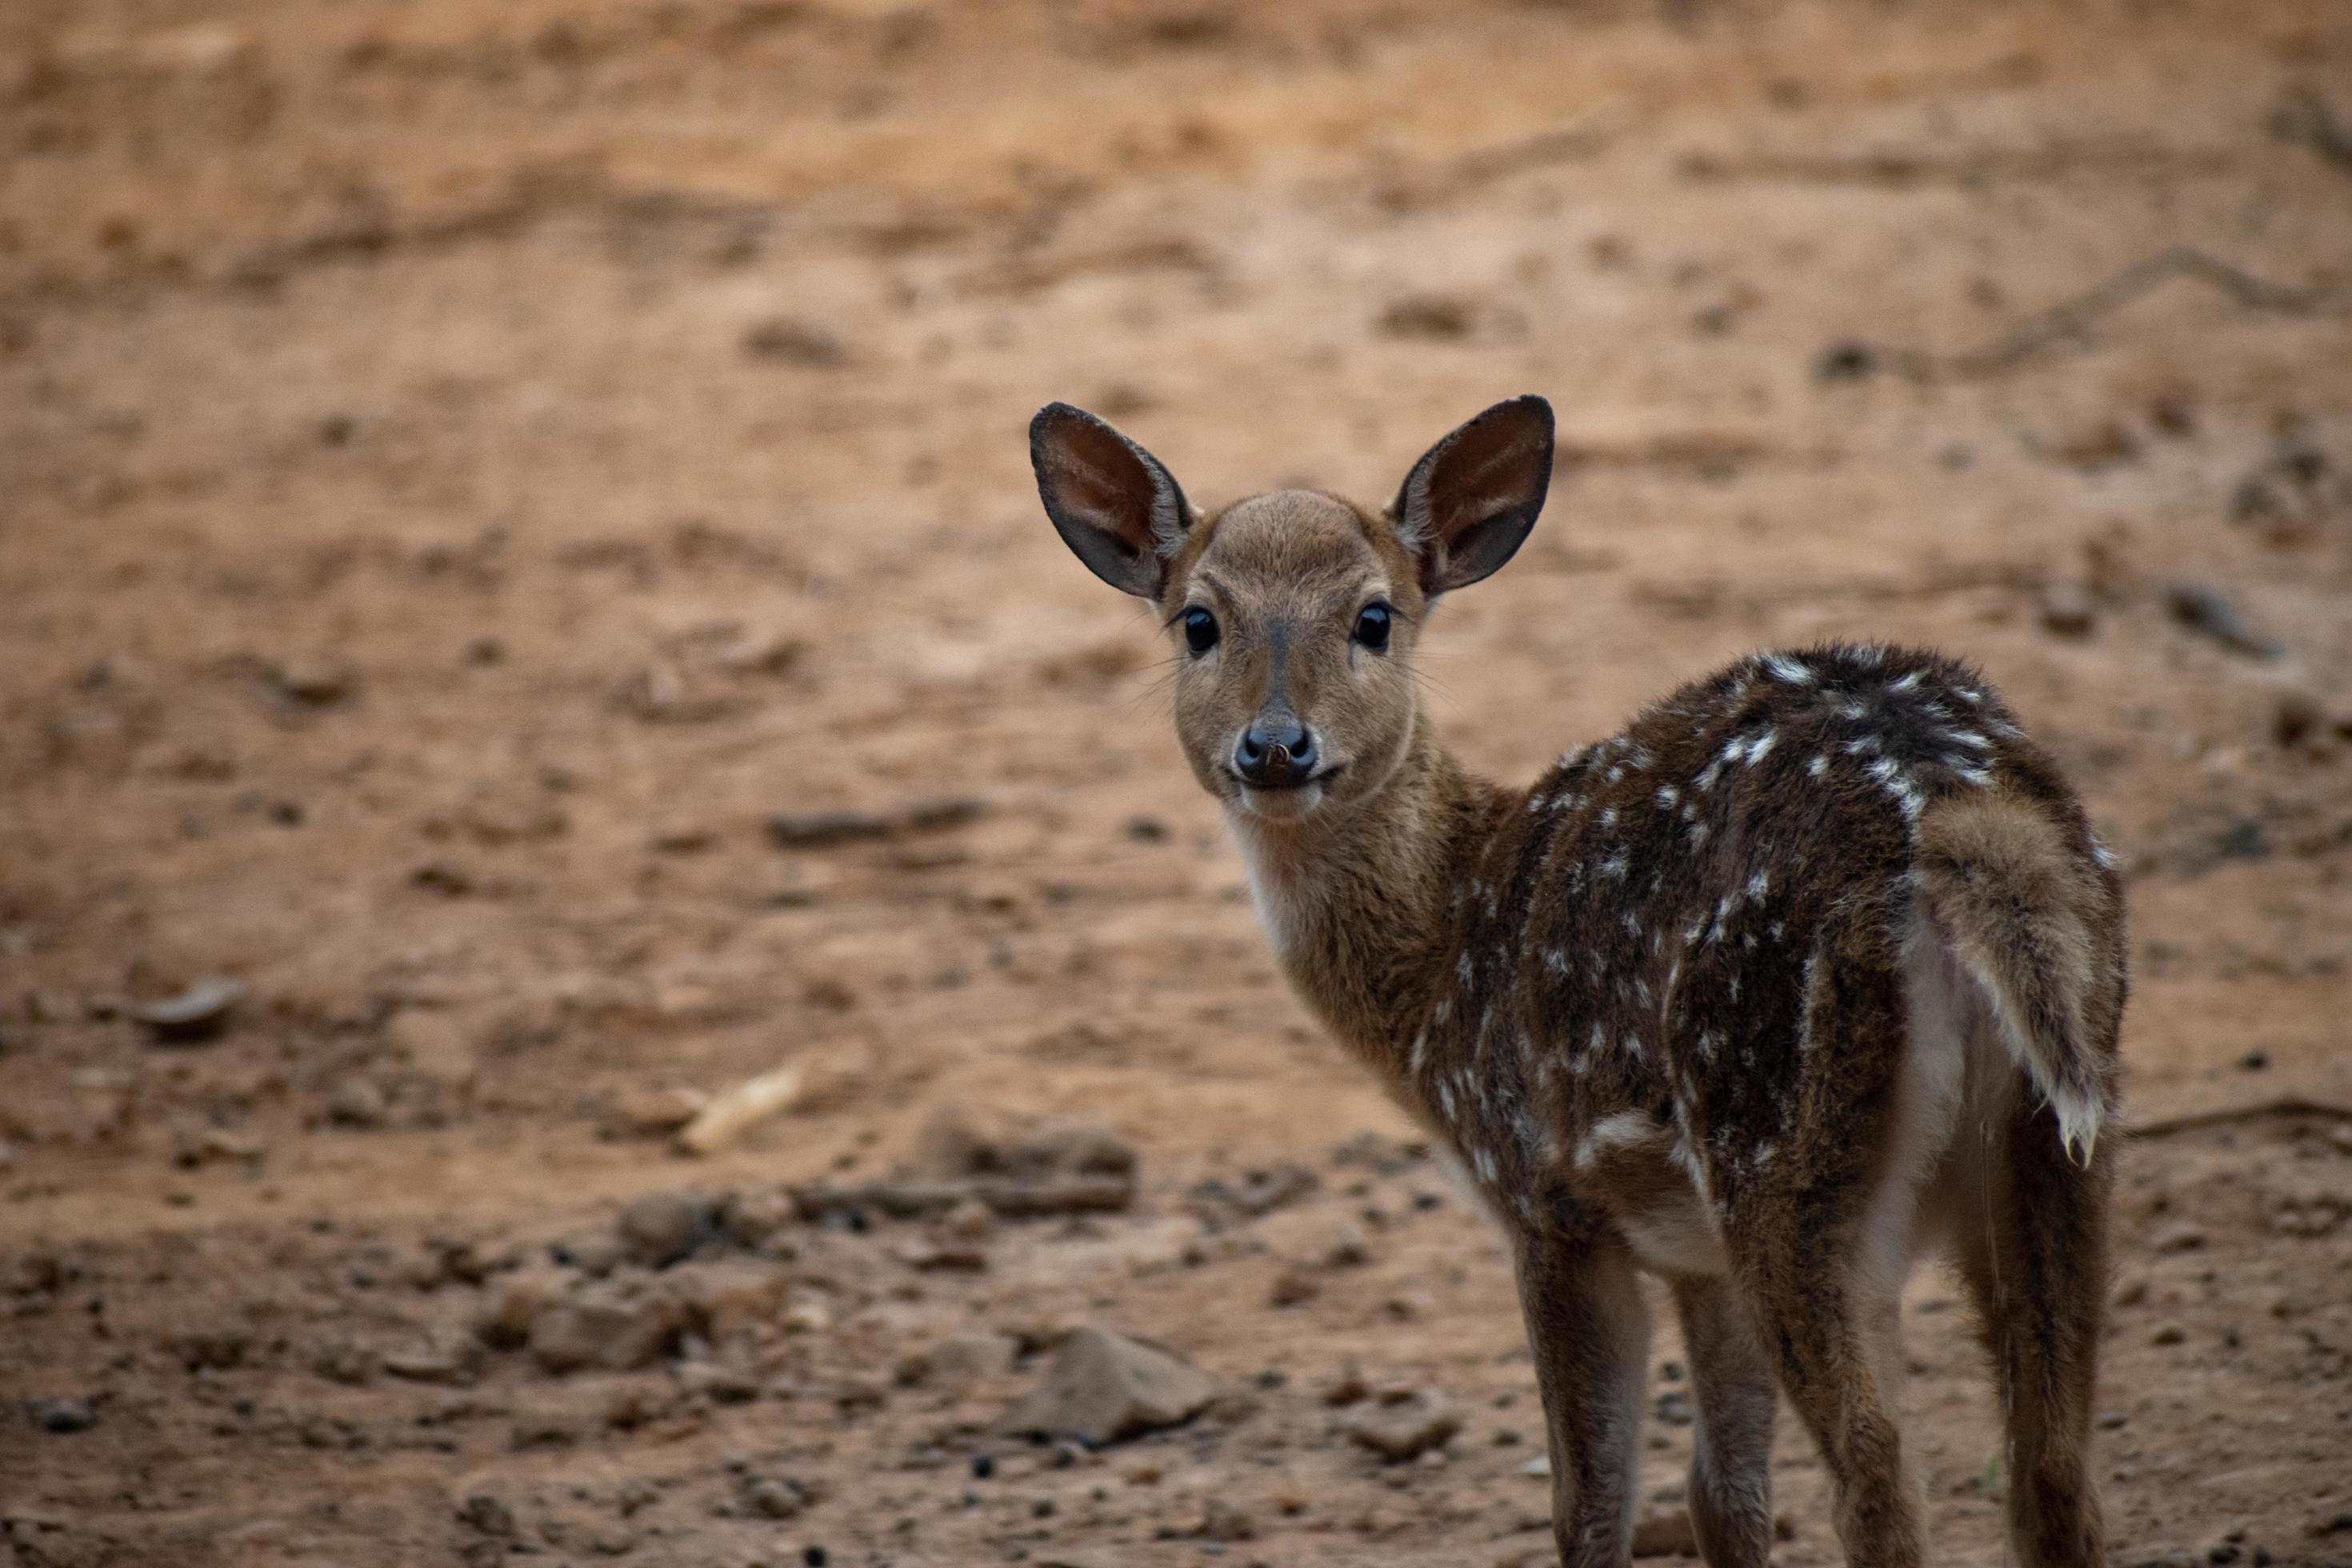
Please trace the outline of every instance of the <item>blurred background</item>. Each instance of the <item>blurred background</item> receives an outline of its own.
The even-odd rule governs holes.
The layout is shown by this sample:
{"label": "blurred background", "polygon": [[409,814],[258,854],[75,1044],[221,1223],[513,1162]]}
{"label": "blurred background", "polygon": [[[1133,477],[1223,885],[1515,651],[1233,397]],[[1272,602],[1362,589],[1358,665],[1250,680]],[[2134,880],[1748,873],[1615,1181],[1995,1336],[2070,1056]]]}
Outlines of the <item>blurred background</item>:
{"label": "blurred background", "polygon": [[[1431,440],[1497,397],[1540,391],[1559,411],[1561,461],[1546,519],[1509,571],[1448,605],[1427,658],[1440,724],[1474,765],[1515,779],[1733,654],[1827,636],[1927,640],[1979,660],[2069,768],[2128,869],[2136,977],[2118,1289],[2097,1442],[2119,1561],[2352,1563],[2352,16],[2338,4],[1236,4],[1224,0],[14,0],[0,11],[0,1551],[24,1564],[495,1562],[517,1554],[667,1563],[1549,1563],[1541,1427],[1503,1253],[1276,979],[1232,854],[1170,736],[1150,613],[1087,576],[1037,510],[1023,428],[1047,399],[1089,406],[1150,446],[1203,504],[1300,481],[1382,501]],[[2000,1562],[2002,1480],[1987,1388],[1945,1280],[1914,1291],[1912,1412],[1947,1562]],[[1182,1420],[1093,1449],[1016,1442],[999,1421],[1077,1322],[1163,1340],[1205,1375]],[[1654,1543],[1671,1549],[1690,1436],[1682,1370],[1662,1332],[1643,1479]],[[1790,1422],[1778,1474],[1792,1564],[1835,1562],[1822,1476]]]}

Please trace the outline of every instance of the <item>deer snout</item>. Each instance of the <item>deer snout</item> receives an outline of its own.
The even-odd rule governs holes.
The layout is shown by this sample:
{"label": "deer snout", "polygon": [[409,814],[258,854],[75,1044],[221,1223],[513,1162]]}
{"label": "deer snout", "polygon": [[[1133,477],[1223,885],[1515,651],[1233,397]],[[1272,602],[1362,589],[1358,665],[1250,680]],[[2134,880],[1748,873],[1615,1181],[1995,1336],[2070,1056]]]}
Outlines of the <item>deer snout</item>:
{"label": "deer snout", "polygon": [[1265,717],[1247,727],[1236,745],[1233,761],[1234,771],[1246,785],[1257,789],[1284,789],[1305,784],[1314,773],[1318,762],[1314,734],[1293,717]]}

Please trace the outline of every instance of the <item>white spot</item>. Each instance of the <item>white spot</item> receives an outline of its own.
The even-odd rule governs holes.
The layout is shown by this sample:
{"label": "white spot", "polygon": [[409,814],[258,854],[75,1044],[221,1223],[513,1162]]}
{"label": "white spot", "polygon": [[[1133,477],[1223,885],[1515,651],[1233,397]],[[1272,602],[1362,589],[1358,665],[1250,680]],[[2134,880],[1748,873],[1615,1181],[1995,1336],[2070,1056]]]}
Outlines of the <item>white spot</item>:
{"label": "white spot", "polygon": [[1749,879],[1747,885],[1746,895],[1750,900],[1760,900],[1765,897],[1769,887],[1769,870],[1759,869]]}
{"label": "white spot", "polygon": [[1451,998],[1441,998],[1433,1005],[1432,1016],[1433,1025],[1444,1025],[1451,1016]]}
{"label": "white spot", "polygon": [[1565,952],[1555,947],[1545,953],[1545,966],[1556,975],[1564,976],[1570,972]]}
{"label": "white spot", "polygon": [[1601,875],[1612,879],[1622,879],[1628,871],[1628,858],[1621,849],[1601,863],[1599,869]]}
{"label": "white spot", "polygon": [[1450,1125],[1454,1123],[1455,1116],[1454,1096],[1451,1084],[1441,1078],[1437,1085],[1436,1091],[1443,1117],[1445,1122]]}
{"label": "white spot", "polygon": [[1818,780],[1825,775],[1830,766],[1830,760],[1826,752],[1814,755],[1808,764],[1808,773]]}
{"label": "white spot", "polygon": [[1593,1026],[1587,1046],[1587,1052],[1598,1053],[1605,1048],[1606,1041],[1605,1027],[1600,1023],[1596,1022]]}
{"label": "white spot", "polygon": [[1464,989],[1468,990],[1474,984],[1475,966],[1471,956],[1466,948],[1459,956],[1456,968],[1459,983]]}
{"label": "white spot", "polygon": [[1789,684],[1801,685],[1810,684],[1815,679],[1814,672],[1801,661],[1780,653],[1766,657],[1764,663],[1766,669],[1776,679]]}
{"label": "white spot", "polygon": [[1874,668],[1883,662],[1886,651],[1882,645],[1865,645],[1851,651],[1854,661],[1867,668]]}
{"label": "white spot", "polygon": [[1623,1037],[1622,1045],[1625,1055],[1639,1061],[1643,1056],[1643,1043],[1637,1034],[1628,1033]]}
{"label": "white spot", "polygon": [[2116,869],[2119,864],[2117,857],[2095,835],[2091,840],[2091,853],[2099,865],[2110,870]]}
{"label": "white spot", "polygon": [[1617,816],[1616,807],[1604,808],[1598,819],[1598,826],[1603,830],[1614,829]]}
{"label": "white spot", "polygon": [[1751,1156],[1751,1164],[1759,1170],[1769,1165],[1777,1152],[1775,1145],[1766,1142],[1756,1148]]}
{"label": "white spot", "polygon": [[1887,689],[1894,691],[1907,691],[1918,686],[1922,679],[1920,672],[1914,670],[1906,673],[1888,683]]}
{"label": "white spot", "polygon": [[1876,736],[1864,735],[1844,742],[1843,750],[1850,755],[1865,755],[1876,752],[1882,744]]}
{"label": "white spot", "polygon": [[1770,752],[1777,741],[1776,730],[1768,729],[1749,742],[1747,749],[1745,760],[1748,766],[1754,767]]}
{"label": "white spot", "polygon": [[1697,850],[1705,842],[1710,830],[1706,823],[1694,823],[1691,827],[1689,837],[1690,847],[1693,851]]}
{"label": "white spot", "polygon": [[1951,743],[1979,750],[1991,750],[1991,742],[1981,734],[1969,731],[1955,731],[1948,733],[1947,740]]}
{"label": "white spot", "polygon": [[1641,931],[1640,921],[1637,912],[1629,909],[1622,917],[1622,924],[1628,934],[1638,938]]}
{"label": "white spot", "polygon": [[1656,800],[1661,808],[1671,808],[1675,805],[1679,797],[1679,793],[1675,786],[1668,784],[1660,786],[1656,793]]}
{"label": "white spot", "polygon": [[1425,1030],[1417,1033],[1411,1046],[1409,1055],[1409,1070],[1412,1076],[1418,1077],[1423,1070],[1426,1056],[1427,1034]]}
{"label": "white spot", "polygon": [[1718,760],[1708,764],[1694,780],[1695,787],[1702,792],[1711,790],[1721,772],[1722,763]]}

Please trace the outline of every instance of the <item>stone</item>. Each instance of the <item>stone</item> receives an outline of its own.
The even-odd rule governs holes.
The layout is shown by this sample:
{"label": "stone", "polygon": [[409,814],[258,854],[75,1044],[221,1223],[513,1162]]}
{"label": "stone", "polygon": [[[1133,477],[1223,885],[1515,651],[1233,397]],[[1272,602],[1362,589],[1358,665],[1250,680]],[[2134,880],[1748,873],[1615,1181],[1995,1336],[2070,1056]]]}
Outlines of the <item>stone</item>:
{"label": "stone", "polygon": [[685,1310],[669,1292],[636,1279],[613,1279],[583,1286],[544,1302],[533,1315],[528,1339],[532,1356],[544,1370],[557,1373],[586,1368],[625,1372],[646,1364],[674,1345],[685,1318]]}
{"label": "stone", "polygon": [[86,1398],[66,1397],[33,1399],[30,1408],[35,1423],[42,1432],[53,1435],[71,1435],[87,1431],[95,1424],[96,1416],[92,1402]]}
{"label": "stone", "polygon": [[477,1335],[494,1347],[513,1348],[527,1342],[531,1321],[542,1306],[562,1289],[566,1278],[551,1268],[530,1268],[509,1274],[494,1282],[486,1292],[475,1323]]}
{"label": "stone", "polygon": [[1408,1462],[1442,1447],[1460,1430],[1460,1418],[1444,1400],[1425,1391],[1402,1391],[1391,1394],[1361,1409],[1348,1424],[1347,1434],[1351,1441],[1372,1451],[1391,1464]]}
{"label": "stone", "polygon": [[661,1269],[690,1255],[710,1226],[710,1205],[698,1195],[674,1192],[646,1194],[628,1205],[618,1218],[617,1232],[628,1258],[648,1268]]}
{"label": "stone", "polygon": [[410,1381],[436,1384],[453,1384],[470,1381],[479,1366],[479,1349],[474,1342],[447,1334],[429,1334],[381,1353],[380,1365],[391,1375]]}
{"label": "stone", "polygon": [[2077,639],[2089,637],[2095,628],[2097,617],[2096,605],[2085,588],[2074,583],[2061,582],[2044,584],[2038,596],[2038,615],[2042,628],[2056,637]]}
{"label": "stone", "polygon": [[131,1007],[130,1017],[147,1027],[158,1042],[193,1043],[218,1037],[248,993],[243,984],[223,975],[201,978],[173,996]]}
{"label": "stone", "polygon": [[1698,1546],[1694,1522],[1685,1508],[1675,1508],[1651,1510],[1637,1520],[1632,1537],[1631,1554],[1637,1558],[1669,1556],[1697,1557]]}
{"label": "stone", "polygon": [[330,1094],[328,1107],[330,1119],[338,1125],[357,1129],[372,1129],[381,1127],[388,1118],[390,1107],[384,1090],[372,1079],[358,1073],[343,1078]]}
{"label": "stone", "polygon": [[1007,1413],[999,1425],[1010,1434],[1076,1438],[1091,1446],[1101,1446],[1138,1433],[1184,1423],[1206,1405],[1218,1391],[1215,1380],[1162,1346],[1129,1338],[1099,1328],[1087,1327],[1071,1331],[1055,1350],[1040,1384]]}
{"label": "stone", "polygon": [[789,1276],[781,1267],[757,1259],[728,1258],[710,1261],[692,1261],[678,1265],[666,1275],[666,1284],[685,1309],[689,1327],[710,1341],[721,1341],[753,1325],[774,1319],[782,1307],[789,1290]]}

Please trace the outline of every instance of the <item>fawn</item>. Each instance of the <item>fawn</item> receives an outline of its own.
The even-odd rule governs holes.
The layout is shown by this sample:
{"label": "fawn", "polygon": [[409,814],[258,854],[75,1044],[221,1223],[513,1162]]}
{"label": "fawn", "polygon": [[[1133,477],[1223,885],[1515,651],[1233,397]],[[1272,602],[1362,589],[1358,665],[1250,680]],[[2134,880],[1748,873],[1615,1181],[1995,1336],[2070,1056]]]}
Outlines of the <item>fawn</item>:
{"label": "fawn", "polygon": [[1836,1526],[1850,1563],[1897,1567],[1923,1561],[1923,1507],[1899,1435],[1899,1291],[1918,1252],[1948,1247],[1974,1299],[2002,1405],[2013,1551],[2027,1565],[2102,1563],[2102,1524],[2086,1455],[2105,1276],[2118,1028],[2126,983],[2120,884],[2075,795],[1983,680],[1949,658],[1882,646],[1828,646],[1752,657],[1665,698],[1612,738],[1570,752],[1528,790],[1506,789],[1466,773],[1434,737],[1411,660],[1434,602],[1504,566],[1535,524],[1554,465],[1551,408],[1531,395],[1486,409],[1422,457],[1384,513],[1318,491],[1277,490],[1202,513],[1154,458],[1099,419],[1056,403],[1032,423],[1032,458],[1047,516],[1080,561],[1114,586],[1155,603],[1179,653],[1173,711],[1184,756],[1229,818],[1279,965],[1309,1006],[1459,1163],[1508,1237],[1549,1426],[1558,1551],[1570,1568],[1629,1560],[1648,1326],[1637,1270],[1664,1277],[1682,1317],[1697,1413],[1688,1503],[1705,1559],[1720,1568],[1766,1563],[1773,1530],[1768,1467],[1778,1384],[1816,1439],[1836,1491]]}

